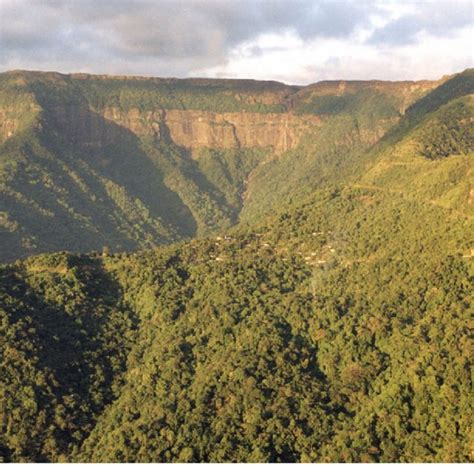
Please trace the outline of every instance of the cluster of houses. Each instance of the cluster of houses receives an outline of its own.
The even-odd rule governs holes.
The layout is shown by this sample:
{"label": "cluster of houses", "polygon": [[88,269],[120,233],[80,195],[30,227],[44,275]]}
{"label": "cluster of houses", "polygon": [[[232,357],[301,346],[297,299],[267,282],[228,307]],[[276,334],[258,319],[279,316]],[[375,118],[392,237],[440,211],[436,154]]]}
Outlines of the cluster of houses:
{"label": "cluster of houses", "polygon": [[[303,258],[309,265],[319,265],[321,266],[327,263],[331,256],[335,254],[336,250],[332,244],[325,244],[319,252],[313,251],[307,253],[300,251],[295,253]],[[215,243],[218,248],[221,244],[236,240],[232,237],[227,235],[215,237]],[[217,253],[211,253],[210,258],[217,262],[222,262],[226,261],[226,256],[223,254],[217,255]],[[270,243],[263,241],[259,242],[261,249],[271,250],[275,250]],[[324,235],[324,232],[313,232],[312,236]],[[260,238],[263,234],[255,233],[254,236]],[[279,249],[279,251],[287,251],[287,247]],[[252,246],[252,243],[247,243],[246,247]],[[284,261],[287,258],[282,257]]]}

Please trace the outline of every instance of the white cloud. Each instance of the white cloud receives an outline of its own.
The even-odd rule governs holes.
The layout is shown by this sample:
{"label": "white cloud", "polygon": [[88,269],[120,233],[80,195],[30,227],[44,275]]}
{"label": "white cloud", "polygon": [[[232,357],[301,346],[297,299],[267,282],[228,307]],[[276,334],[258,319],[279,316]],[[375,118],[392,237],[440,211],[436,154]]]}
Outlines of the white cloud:
{"label": "white cloud", "polygon": [[[436,79],[446,74],[455,73],[474,65],[472,34],[471,28],[463,28],[450,38],[441,38],[423,31],[418,34],[416,44],[393,46],[375,46],[364,41],[364,34],[347,39],[319,39],[303,42],[294,32],[271,36],[271,42],[267,36],[262,36],[253,41],[238,46],[231,51],[226,64],[210,68],[202,68],[191,71],[191,75],[213,77],[247,78],[266,79],[270,78],[293,84],[305,84],[330,79],[360,79],[405,80]],[[248,54],[255,50],[259,54]]]}

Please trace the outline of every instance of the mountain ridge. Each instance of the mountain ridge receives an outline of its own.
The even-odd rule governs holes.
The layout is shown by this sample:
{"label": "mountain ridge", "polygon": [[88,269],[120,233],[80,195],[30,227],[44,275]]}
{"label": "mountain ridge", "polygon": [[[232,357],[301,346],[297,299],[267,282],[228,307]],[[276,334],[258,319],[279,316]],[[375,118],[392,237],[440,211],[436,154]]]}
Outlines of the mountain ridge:
{"label": "mountain ridge", "polygon": [[[437,82],[327,81],[295,89],[273,81],[269,92],[267,82],[230,80],[198,80],[199,85],[188,79],[127,79],[56,73],[16,72],[0,74],[0,134],[3,138],[1,163],[4,179],[3,238],[23,242],[3,251],[3,259],[49,250],[97,250],[104,246],[129,250],[201,235],[227,228],[242,219],[253,218],[271,210],[273,203],[287,198],[286,183],[304,194],[325,181],[352,175],[352,168],[361,166],[365,154],[389,132],[393,132],[407,110],[408,116],[415,116],[409,107],[447,83],[458,81],[462,91],[471,89],[469,71]],[[65,243],[59,245],[55,234],[47,230],[59,217],[79,237],[75,244],[64,227],[60,232]],[[42,196],[37,203],[30,201],[34,195]],[[62,169],[53,173],[51,166]]]}

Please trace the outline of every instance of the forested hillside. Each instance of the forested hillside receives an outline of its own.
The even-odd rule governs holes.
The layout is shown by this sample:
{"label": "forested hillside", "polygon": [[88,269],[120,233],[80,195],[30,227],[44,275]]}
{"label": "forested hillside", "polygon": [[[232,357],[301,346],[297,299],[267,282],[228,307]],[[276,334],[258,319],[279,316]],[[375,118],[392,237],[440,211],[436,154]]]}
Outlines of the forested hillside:
{"label": "forested hillside", "polygon": [[2,259],[9,262],[0,266],[0,460],[7,462],[472,462],[472,399],[470,326],[472,317],[473,198],[472,187],[474,72],[469,70],[438,83],[328,82],[301,88],[252,81],[150,80],[15,72],[0,76],[4,122],[1,155],[2,205]]}
{"label": "forested hillside", "polygon": [[[352,179],[363,167],[368,151],[399,123],[413,104],[431,92],[443,91],[447,83],[427,82],[333,81],[302,87],[294,87],[275,82],[130,78],[17,71],[0,74],[0,211],[1,261],[52,251],[96,251],[106,247],[114,251],[134,250],[205,235],[228,228],[242,220],[254,221],[290,202],[304,197],[322,185],[340,184]],[[435,150],[426,145],[423,152],[427,157],[470,152],[471,140],[467,135],[460,150],[454,150],[449,143],[433,143]],[[472,70],[448,80],[460,83],[452,94],[434,107],[472,92]],[[420,103],[418,115],[423,114],[429,101]]]}
{"label": "forested hillside", "polygon": [[78,256],[64,254],[36,257],[2,268],[2,409],[0,446],[4,460],[139,461],[468,461],[470,452],[469,304],[472,272],[468,237],[472,237],[472,221],[438,207],[375,190],[327,189],[253,229],[238,229],[226,235],[132,255]]}

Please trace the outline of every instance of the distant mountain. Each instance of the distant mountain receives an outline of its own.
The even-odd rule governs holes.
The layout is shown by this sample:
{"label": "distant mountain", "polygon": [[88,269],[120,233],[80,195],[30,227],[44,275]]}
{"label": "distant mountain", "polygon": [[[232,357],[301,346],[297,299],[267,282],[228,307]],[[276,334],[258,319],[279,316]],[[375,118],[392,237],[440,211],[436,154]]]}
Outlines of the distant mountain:
{"label": "distant mountain", "polygon": [[[289,201],[303,197],[322,184],[344,182],[360,169],[367,151],[398,123],[410,106],[421,110],[435,91],[452,90],[447,83],[427,82],[333,81],[302,87],[295,87],[273,82],[194,79],[187,80],[132,78],[16,71],[0,74],[0,124],[1,260],[6,261],[42,252],[63,250],[82,251],[101,250],[105,245],[114,251],[147,248],[225,229],[241,220],[254,220]],[[468,72],[448,80],[461,83],[454,96],[472,94],[472,74]]]}

